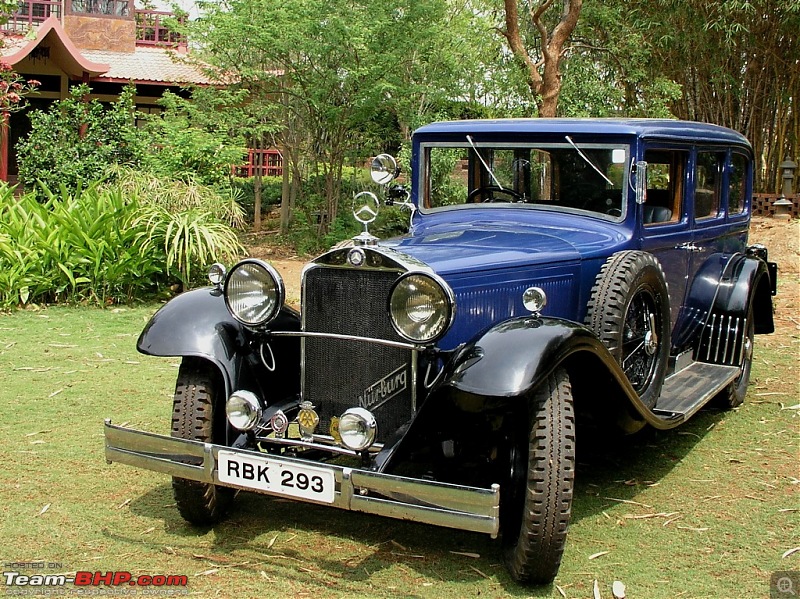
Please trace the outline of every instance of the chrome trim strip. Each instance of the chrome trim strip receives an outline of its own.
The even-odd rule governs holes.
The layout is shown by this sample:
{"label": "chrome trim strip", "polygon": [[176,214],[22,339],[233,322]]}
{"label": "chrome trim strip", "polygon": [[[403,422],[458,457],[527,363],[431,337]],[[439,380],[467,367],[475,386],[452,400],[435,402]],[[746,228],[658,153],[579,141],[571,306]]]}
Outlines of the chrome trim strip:
{"label": "chrome trim strip", "polygon": [[[334,507],[441,526],[489,534],[494,538],[499,534],[500,487],[496,483],[489,489],[415,479],[281,456],[281,462],[327,469],[333,473],[338,488],[330,505]],[[244,457],[269,457],[263,453],[181,439],[115,426],[107,419],[104,426],[105,438],[105,455],[108,462],[118,462],[208,484],[220,485],[215,464],[220,451],[236,453]],[[256,489],[226,483],[223,486],[264,493]],[[190,458],[199,463],[195,465],[180,462]],[[301,502],[318,503],[311,500],[296,499]],[[382,496],[377,498],[371,492]]]}
{"label": "chrome trim strip", "polygon": [[417,409],[417,402],[418,358],[419,352],[415,350],[411,352],[411,390],[412,414],[416,415]]}
{"label": "chrome trim strip", "polygon": [[[314,435],[314,441],[304,441],[300,439],[277,437],[256,437],[257,442],[265,444],[271,444],[292,447],[300,447],[319,450],[354,457],[359,457],[361,453],[341,446],[335,445],[332,437]],[[384,446],[380,443],[376,443],[366,450],[373,453],[379,452]]]}
{"label": "chrome trim strip", "polygon": [[733,317],[729,314],[728,319],[727,327],[724,338],[724,343],[722,351],[722,356],[721,363],[728,363],[728,357],[727,351],[729,342],[731,335],[731,328]]}
{"label": "chrome trim strip", "polygon": [[733,365],[739,353],[740,352],[736,350],[739,345],[739,328],[741,319],[737,317],[735,320],[735,327],[732,333],[733,343],[731,350],[731,357],[730,361],[732,365]]}
{"label": "chrome trim strip", "polygon": [[371,343],[415,351],[424,350],[424,346],[407,343],[388,340],[348,335],[329,333],[298,331],[269,331],[270,335],[278,337],[296,337],[307,338],[311,337],[320,338],[328,338],[358,342],[364,342]]}
{"label": "chrome trim strip", "polygon": [[711,315],[711,321],[707,324],[706,329],[708,336],[707,340],[706,353],[706,361],[710,361],[713,341],[713,330],[716,320],[717,315],[715,313]]}

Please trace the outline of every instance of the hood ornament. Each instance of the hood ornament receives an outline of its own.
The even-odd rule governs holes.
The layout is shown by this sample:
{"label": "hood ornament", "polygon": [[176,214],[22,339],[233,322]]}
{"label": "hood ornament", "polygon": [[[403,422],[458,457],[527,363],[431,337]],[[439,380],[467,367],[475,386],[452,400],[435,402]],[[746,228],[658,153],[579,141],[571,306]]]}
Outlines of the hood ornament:
{"label": "hood ornament", "polygon": [[[373,182],[385,189],[385,205],[410,209],[413,218],[415,207],[411,201],[409,191],[402,185],[388,185],[399,176],[400,170],[395,159],[390,154],[380,154],[373,159],[370,169]],[[364,191],[354,196],[352,213],[355,219],[364,226],[364,230],[351,240],[355,246],[377,245],[378,239],[369,232],[369,224],[376,220],[380,207],[381,201],[375,193]]]}
{"label": "hood ornament", "polygon": [[365,191],[356,195],[353,200],[353,215],[356,220],[363,225],[364,229],[360,234],[353,238],[354,243],[359,246],[368,245],[377,245],[378,238],[371,234],[368,228],[370,223],[374,222],[377,217],[380,207],[380,202],[377,196],[373,192]]}

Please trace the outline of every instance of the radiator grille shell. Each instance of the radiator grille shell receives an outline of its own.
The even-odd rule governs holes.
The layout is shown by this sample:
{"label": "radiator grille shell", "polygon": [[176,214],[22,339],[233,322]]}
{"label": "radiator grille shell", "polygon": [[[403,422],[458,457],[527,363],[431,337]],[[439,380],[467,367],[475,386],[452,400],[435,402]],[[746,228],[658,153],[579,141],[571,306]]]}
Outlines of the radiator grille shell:
{"label": "radiator grille shell", "polygon": [[[378,425],[378,442],[384,442],[413,416],[413,350],[356,340],[346,340],[321,337],[305,337],[303,341],[303,364],[302,387],[303,400],[311,401],[320,417],[318,432],[327,435],[332,417],[341,415],[346,409],[362,405],[375,415]],[[336,266],[314,265],[304,272],[302,314],[304,331],[362,337],[401,342],[405,341],[393,330],[387,311],[387,300],[391,287],[403,271],[392,269],[350,268]]]}

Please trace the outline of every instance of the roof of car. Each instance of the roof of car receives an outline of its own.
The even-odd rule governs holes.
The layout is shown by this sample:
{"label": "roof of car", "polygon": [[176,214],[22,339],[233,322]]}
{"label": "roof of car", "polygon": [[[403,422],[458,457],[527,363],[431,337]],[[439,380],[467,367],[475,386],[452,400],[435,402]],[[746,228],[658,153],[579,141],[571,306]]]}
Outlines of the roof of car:
{"label": "roof of car", "polygon": [[492,133],[506,134],[535,133],[556,134],[561,133],[619,135],[636,135],[643,138],[676,139],[684,140],[689,139],[750,145],[743,135],[731,129],[711,124],[698,122],[662,119],[575,118],[528,118],[526,119],[498,119],[449,121],[432,123],[416,130],[414,135],[435,133],[444,134],[469,134]]}

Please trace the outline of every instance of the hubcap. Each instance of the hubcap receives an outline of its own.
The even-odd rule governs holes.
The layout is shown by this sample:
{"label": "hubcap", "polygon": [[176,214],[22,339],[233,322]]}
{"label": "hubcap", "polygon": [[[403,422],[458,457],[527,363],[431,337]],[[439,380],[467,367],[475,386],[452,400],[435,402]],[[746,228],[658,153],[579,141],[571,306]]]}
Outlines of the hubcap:
{"label": "hubcap", "polygon": [[657,305],[654,297],[648,289],[640,289],[633,297],[627,311],[624,322],[621,366],[637,393],[642,393],[650,383],[655,371],[659,346],[657,310]]}

